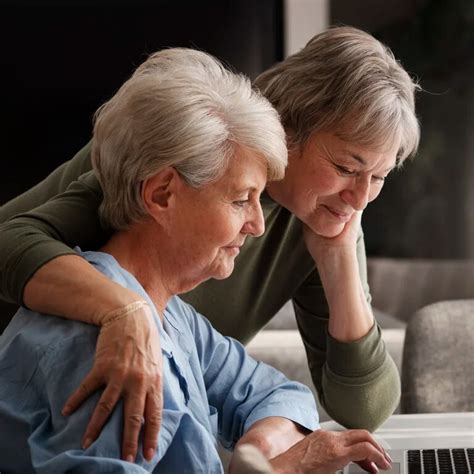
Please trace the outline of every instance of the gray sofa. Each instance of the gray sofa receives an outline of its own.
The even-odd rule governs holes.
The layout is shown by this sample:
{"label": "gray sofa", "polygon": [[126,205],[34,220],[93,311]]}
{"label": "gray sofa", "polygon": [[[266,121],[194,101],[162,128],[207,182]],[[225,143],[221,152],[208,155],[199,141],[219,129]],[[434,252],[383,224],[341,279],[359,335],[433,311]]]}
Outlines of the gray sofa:
{"label": "gray sofa", "polygon": [[425,306],[414,314],[407,325],[404,345],[402,369],[402,391],[401,408],[403,413],[435,413],[458,412],[474,412],[474,299],[442,301]]}
{"label": "gray sofa", "polygon": [[[376,258],[368,258],[368,275],[373,301],[374,315],[383,329],[384,341],[401,374],[402,370],[402,360],[406,326],[411,316],[419,309],[431,303],[445,300],[474,299],[474,260],[424,260]],[[297,330],[292,305],[288,302],[268,325],[249,343],[248,348],[251,355],[280,369],[289,377],[307,384],[314,391],[307,363],[303,344]],[[328,416],[320,406],[321,421],[329,420]]]}

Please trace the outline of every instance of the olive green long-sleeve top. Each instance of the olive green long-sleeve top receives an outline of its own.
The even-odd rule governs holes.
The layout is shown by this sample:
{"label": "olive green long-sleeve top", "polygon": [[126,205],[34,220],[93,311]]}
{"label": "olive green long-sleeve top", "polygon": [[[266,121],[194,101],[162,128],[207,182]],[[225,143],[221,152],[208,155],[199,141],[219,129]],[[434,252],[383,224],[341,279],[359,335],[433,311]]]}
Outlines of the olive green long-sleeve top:
{"label": "olive green long-sleeve top", "polygon": [[[321,282],[313,260],[305,248],[301,222],[287,210],[273,201],[268,195],[263,195],[262,204],[266,226],[266,233],[261,238],[248,238],[236,260],[233,274],[225,280],[209,280],[182,297],[208,318],[219,331],[246,343],[263,327],[288,300],[292,300],[299,330],[303,339],[313,380],[321,402],[330,416],[340,423],[351,428],[375,429],[392,413],[398,403],[400,392],[399,376],[396,367],[385,348],[379,327],[375,325],[369,333],[358,341],[348,343],[338,342],[327,333],[329,309]],[[74,253],[71,247],[78,245],[83,249],[96,249],[107,241],[109,233],[101,227],[97,211],[102,198],[101,188],[91,169],[90,143],[71,160],[60,167],[38,185],[0,208],[0,299],[21,304],[24,287],[36,270],[54,257]],[[360,273],[369,303],[370,295],[367,283],[365,250],[362,231],[357,244]]]}

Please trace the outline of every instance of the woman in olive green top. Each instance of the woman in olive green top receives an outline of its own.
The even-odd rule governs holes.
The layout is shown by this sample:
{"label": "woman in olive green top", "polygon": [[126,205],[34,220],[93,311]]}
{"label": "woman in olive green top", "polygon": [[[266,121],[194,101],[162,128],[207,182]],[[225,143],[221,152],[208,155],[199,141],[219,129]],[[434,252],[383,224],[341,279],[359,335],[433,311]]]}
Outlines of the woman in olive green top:
{"label": "woman in olive green top", "polygon": [[[225,281],[210,280],[183,297],[211,320],[218,330],[247,343],[290,298],[293,302],[297,321],[307,352],[309,367],[322,404],[333,418],[347,427],[373,430],[391,414],[399,400],[399,380],[397,370],[383,344],[379,327],[374,323],[367,284],[364,243],[360,226],[361,212],[380,193],[386,174],[416,152],[420,132],[414,109],[414,95],[417,87],[389,50],[371,36],[354,28],[342,27],[327,30],[313,38],[304,49],[260,75],[255,83],[280,113],[289,144],[289,163],[284,180],[269,184],[262,203],[266,226],[264,237],[248,240],[238,257],[232,276]],[[100,325],[107,313],[136,300],[136,296],[102,277],[70,248],[78,245],[84,249],[98,248],[110,235],[101,226],[96,212],[101,200],[101,189],[90,167],[90,144],[34,188],[1,207],[1,221],[17,216],[2,225],[0,241],[1,297],[34,309]],[[152,357],[148,341],[159,339],[149,320],[139,310],[122,326],[108,325],[102,329],[93,370],[66,406],[64,413],[69,414],[96,389],[108,385],[83,439],[96,437],[118,399],[123,397],[126,423],[124,437],[130,453],[135,453],[142,415],[152,434],[144,443],[145,450],[156,445],[160,416],[148,407],[159,405],[161,397],[161,361]],[[127,361],[133,356],[133,368]]]}

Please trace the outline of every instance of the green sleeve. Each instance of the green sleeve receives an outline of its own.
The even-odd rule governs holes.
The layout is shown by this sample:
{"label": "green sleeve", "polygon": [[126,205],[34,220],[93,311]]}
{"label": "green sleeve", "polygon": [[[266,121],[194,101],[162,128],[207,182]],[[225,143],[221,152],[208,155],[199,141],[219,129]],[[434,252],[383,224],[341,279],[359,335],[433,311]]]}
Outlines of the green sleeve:
{"label": "green sleeve", "polygon": [[[310,371],[322,405],[331,417],[348,428],[362,428],[373,431],[391,415],[399,402],[400,394],[400,382],[396,366],[386,350],[379,327],[376,323],[369,333],[359,340],[349,343],[340,342],[331,337],[328,332],[329,309],[319,276],[316,269],[292,299],[299,329],[306,348]],[[357,248],[361,277],[368,303],[371,299],[367,282],[366,260],[363,233],[358,238]]]}
{"label": "green sleeve", "polygon": [[[88,167],[73,162],[77,157],[69,162],[69,166],[62,167],[62,174],[57,170],[33,190],[31,196],[28,192],[16,199],[14,204],[7,203],[9,213],[27,207],[35,209],[18,214],[0,225],[0,299],[21,304],[24,287],[33,274],[43,265],[57,256],[74,253],[71,247],[78,246],[91,249],[100,247],[110,237],[101,227],[97,210],[103,197],[99,183],[91,170],[66,187],[66,180],[76,178],[74,174]],[[48,199],[50,192],[66,190],[43,203],[41,199]]]}
{"label": "green sleeve", "polygon": [[61,165],[43,180],[39,183],[30,189],[6,203],[0,206],[0,223],[4,222],[8,219],[18,214],[29,211],[43,204],[51,198],[65,191],[69,184],[76,180],[82,175],[92,169],[90,159],[91,141],[70,160]]}

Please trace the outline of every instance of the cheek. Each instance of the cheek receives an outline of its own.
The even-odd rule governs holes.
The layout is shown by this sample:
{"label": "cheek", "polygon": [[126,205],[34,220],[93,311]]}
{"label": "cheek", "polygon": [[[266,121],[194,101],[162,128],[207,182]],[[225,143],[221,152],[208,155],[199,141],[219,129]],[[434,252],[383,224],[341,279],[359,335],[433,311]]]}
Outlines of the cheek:
{"label": "cheek", "polygon": [[379,185],[375,186],[372,186],[371,190],[370,188],[369,198],[369,202],[371,202],[375,200],[378,197],[382,190],[383,186]]}
{"label": "cheek", "polygon": [[237,215],[233,212],[227,212],[220,215],[216,215],[216,218],[208,224],[207,230],[209,237],[209,241],[214,243],[219,246],[225,246],[232,242],[241,231],[243,224],[243,220],[241,216]]}
{"label": "cheek", "polygon": [[313,174],[311,177],[309,176],[306,178],[304,187],[307,192],[305,194],[308,196],[312,196],[314,200],[325,196],[329,196],[338,192],[344,189],[344,182],[334,176],[329,172],[322,171],[322,172]]}

